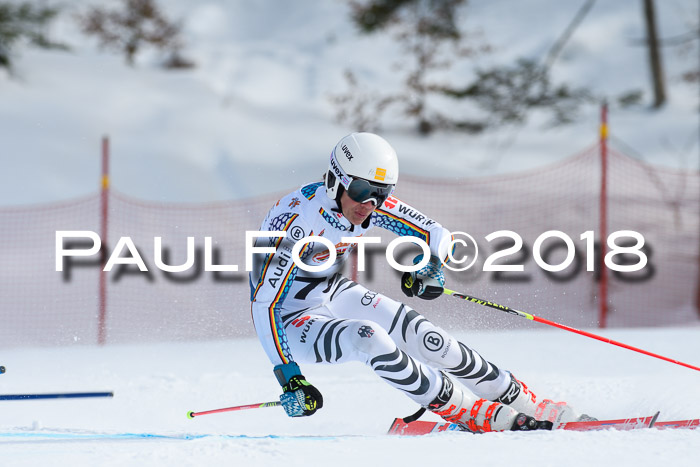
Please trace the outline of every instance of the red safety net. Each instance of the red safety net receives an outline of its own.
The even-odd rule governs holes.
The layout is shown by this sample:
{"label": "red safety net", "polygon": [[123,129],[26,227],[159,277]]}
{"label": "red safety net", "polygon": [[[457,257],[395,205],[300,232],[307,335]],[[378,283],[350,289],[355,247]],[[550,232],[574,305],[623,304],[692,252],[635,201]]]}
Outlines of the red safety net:
{"label": "red safety net", "polygon": [[[121,237],[129,237],[148,270],[142,273],[135,264],[116,264],[106,275],[104,318],[100,317],[100,255],[65,258],[62,272],[56,272],[56,231],[92,231],[102,235],[100,195],[42,206],[0,208],[0,346],[98,343],[102,318],[105,343],[225,338],[254,335],[249,308],[249,287],[245,264],[245,231],[257,229],[267,211],[285,192],[250,199],[204,204],[177,204],[140,201],[110,189],[105,260],[114,250]],[[468,271],[446,273],[449,288],[576,327],[597,327],[600,321],[600,215],[601,165],[597,145],[560,163],[524,173],[454,180],[401,177],[396,195],[453,231],[469,233],[481,248],[475,264]],[[648,265],[636,272],[606,271],[608,290],[607,326],[659,326],[698,323],[698,296],[700,253],[700,174],[695,171],[670,170],[650,166],[614,151],[608,153],[607,234],[627,230],[643,234]],[[406,302],[442,327],[455,329],[532,327],[538,324],[447,296],[431,301],[406,298]],[[385,247],[394,236],[377,228],[368,234],[382,237],[382,246],[367,246],[366,271],[357,273],[359,282],[402,301],[398,272],[391,269],[384,258]],[[535,248],[536,239],[554,229],[570,237],[576,252],[570,265],[560,272],[547,272],[535,262],[536,250],[544,262],[553,266],[565,260],[568,248],[562,239],[548,238]],[[164,272],[156,266],[155,237],[162,237],[162,262],[168,265],[182,265],[187,259],[187,237],[194,237],[195,263],[184,272]],[[205,272],[205,237],[212,237],[212,265],[238,265],[238,272]],[[522,240],[522,248],[508,252],[514,241],[503,235],[488,242],[487,235],[503,230],[515,232]],[[486,262],[524,266],[520,272],[483,271]],[[612,258],[616,264],[634,265],[639,259],[633,248]],[[88,239],[66,238],[63,248],[87,248],[93,243]],[[632,248],[635,240],[628,235],[617,242]],[[593,232],[595,249],[581,234]],[[133,257],[126,247],[121,249],[121,258]],[[590,256],[594,261],[594,271],[586,270]]]}

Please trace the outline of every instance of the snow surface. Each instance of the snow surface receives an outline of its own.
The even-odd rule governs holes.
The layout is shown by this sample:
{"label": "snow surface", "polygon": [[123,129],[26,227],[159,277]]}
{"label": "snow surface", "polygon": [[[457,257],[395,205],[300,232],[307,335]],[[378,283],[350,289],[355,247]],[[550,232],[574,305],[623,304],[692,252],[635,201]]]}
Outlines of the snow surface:
{"label": "snow surface", "polygon": [[[311,417],[291,419],[276,407],[187,418],[185,413],[276,400],[279,390],[264,353],[255,339],[218,342],[3,350],[1,363],[8,369],[0,378],[1,394],[113,390],[115,398],[31,401],[0,401],[0,464],[6,467],[48,465],[77,467],[149,465],[168,466],[234,465],[247,466],[412,466],[417,465],[546,466],[696,466],[700,443],[700,430],[502,433],[478,435],[445,432],[418,438],[385,435],[394,417],[412,414],[418,406],[376,377],[369,368],[360,364],[306,365],[305,376],[324,393],[324,408]],[[700,372],[562,331],[537,329],[529,331],[463,333],[457,337],[503,368],[510,369],[540,396],[566,401],[582,411],[603,419],[650,415],[660,409],[660,421],[700,417]],[[610,338],[692,364],[700,365],[698,327],[686,329],[597,331]],[[430,413],[424,419],[438,419]]]}

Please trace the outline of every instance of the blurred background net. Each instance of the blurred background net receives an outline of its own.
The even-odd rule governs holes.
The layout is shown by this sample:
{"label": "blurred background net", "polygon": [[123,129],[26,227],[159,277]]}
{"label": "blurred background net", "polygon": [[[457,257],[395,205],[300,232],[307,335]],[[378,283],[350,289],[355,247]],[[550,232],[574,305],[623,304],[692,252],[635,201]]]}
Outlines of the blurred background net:
{"label": "blurred background net", "polygon": [[[467,232],[477,240],[480,250],[475,266],[464,272],[447,272],[447,287],[576,327],[597,327],[600,323],[600,210],[601,174],[600,151],[597,145],[559,163],[526,173],[455,180],[402,176],[395,195],[453,231]],[[134,265],[117,265],[105,275],[104,339],[105,343],[215,339],[255,335],[250,317],[248,276],[245,270],[245,231],[257,230],[268,210],[289,189],[250,199],[201,204],[180,204],[140,201],[114,190],[109,190],[106,253],[111,255],[120,237],[130,237],[149,271],[144,273]],[[638,272],[607,271],[608,309],[604,324],[617,327],[686,325],[699,323],[698,290],[700,279],[700,173],[695,172],[652,167],[615,151],[608,151],[607,234],[627,229],[642,233],[649,264]],[[56,230],[101,232],[101,208],[100,193],[85,198],[38,206],[0,207],[0,346],[91,344],[98,342],[100,322],[100,256],[66,259],[63,272],[56,272]],[[446,296],[433,301],[406,299],[406,303],[446,329],[510,328],[535,326],[531,322]],[[370,288],[402,301],[398,274],[384,260],[384,248],[394,236],[377,228],[368,234],[383,237],[381,247],[367,246],[366,271],[356,273],[356,279]],[[576,252],[572,264],[561,272],[545,272],[532,258],[536,238],[549,230],[558,230],[572,238]],[[513,245],[506,236],[487,242],[484,237],[501,229],[516,232],[523,240],[522,248],[494,262],[523,265],[522,272],[483,272],[486,258]],[[195,237],[195,263],[186,272],[166,273],[155,266],[154,237],[162,237],[162,262],[178,266],[187,260],[187,237]],[[560,264],[567,254],[564,242],[553,237],[541,244],[540,255],[548,264]],[[213,264],[238,266],[238,272],[205,272],[204,237],[212,237]],[[580,237],[586,230],[595,232],[596,249],[592,253]],[[639,258],[627,252],[614,258],[617,264],[635,264]],[[595,257],[595,271],[586,271],[587,258],[591,252]],[[131,256],[125,248],[121,256]],[[354,274],[349,266],[346,275]]]}

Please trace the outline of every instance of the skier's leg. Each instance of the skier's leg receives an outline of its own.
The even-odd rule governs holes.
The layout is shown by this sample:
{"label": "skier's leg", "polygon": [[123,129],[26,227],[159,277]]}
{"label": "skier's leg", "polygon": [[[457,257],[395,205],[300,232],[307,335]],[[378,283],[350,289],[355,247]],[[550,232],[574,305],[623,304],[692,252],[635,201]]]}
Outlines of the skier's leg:
{"label": "skier's leg", "polygon": [[487,361],[476,352],[459,342],[442,329],[436,326],[423,316],[409,307],[386,296],[369,290],[360,284],[349,281],[346,285],[340,287],[326,306],[334,316],[339,318],[364,319],[374,321],[387,331],[398,347],[412,357],[432,367],[446,371],[480,398],[494,400],[504,394],[509,387],[510,377],[507,372],[502,372],[493,364]]}
{"label": "skier's leg", "polygon": [[[290,350],[298,363],[322,363],[331,364],[358,361],[365,363],[384,381],[403,392],[418,404],[425,406],[433,400],[441,388],[442,380],[439,371],[425,365],[410,357],[403,351],[399,349],[383,328],[376,323],[368,320],[339,319],[317,314],[305,314],[290,322],[286,328]],[[314,313],[323,312],[324,308],[313,310]]]}
{"label": "skier's leg", "polygon": [[486,360],[477,352],[456,339],[443,329],[435,325],[409,308],[404,308],[399,319],[409,323],[406,327],[406,332],[400,335],[409,353],[426,364],[444,370],[478,396],[487,400],[500,402],[514,408],[517,412],[524,413],[539,420],[547,420],[557,425],[565,422],[592,418],[581,415],[565,402],[556,402],[550,399],[538,400],[535,394],[523,383],[515,378],[510,372],[500,369],[494,364]]}
{"label": "skier's leg", "polygon": [[456,339],[443,329],[437,326],[414,310],[381,294],[368,290],[363,286],[350,281],[340,288],[328,305],[334,316],[342,316],[356,319],[371,319],[387,330],[390,336],[401,350],[425,365],[445,371],[456,381],[464,385],[480,399],[505,403],[513,406],[517,412],[521,412],[541,420],[548,420],[556,423],[576,420],[581,417],[565,403],[544,399],[538,401],[536,397],[524,384],[517,380],[507,371],[499,369],[496,365],[486,360],[476,351]]}
{"label": "skier's leg", "polygon": [[384,329],[376,323],[368,320],[340,319],[326,316],[306,314],[290,322],[286,329],[290,348],[298,363],[342,363],[350,361],[359,361],[369,365],[380,378],[419,404],[428,408],[448,420],[459,424],[472,431],[485,431],[526,430],[542,428],[532,417],[528,417],[505,405],[480,399],[451,381],[445,374],[412,358],[397,346]]}

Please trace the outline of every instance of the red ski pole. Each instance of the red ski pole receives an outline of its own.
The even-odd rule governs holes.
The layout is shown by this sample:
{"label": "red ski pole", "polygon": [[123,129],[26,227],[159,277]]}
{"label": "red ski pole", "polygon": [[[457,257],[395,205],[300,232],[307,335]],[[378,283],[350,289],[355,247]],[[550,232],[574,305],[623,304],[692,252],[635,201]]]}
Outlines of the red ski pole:
{"label": "red ski pole", "polygon": [[552,326],[588,337],[656,358],[682,366],[695,370],[700,371],[700,367],[688,364],[619,342],[588,332],[577,329],[561,324],[501,305],[447,289],[443,289],[445,294],[466,300],[477,304],[495,309],[541,323]]}
{"label": "red ski pole", "polygon": [[211,410],[198,412],[189,411],[186,416],[191,419],[197,416],[205,415],[224,412],[245,410],[249,409],[253,409],[269,407],[273,407],[280,406],[282,402],[276,401],[267,402],[251,404],[218,409]]}

